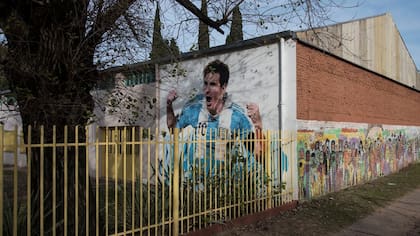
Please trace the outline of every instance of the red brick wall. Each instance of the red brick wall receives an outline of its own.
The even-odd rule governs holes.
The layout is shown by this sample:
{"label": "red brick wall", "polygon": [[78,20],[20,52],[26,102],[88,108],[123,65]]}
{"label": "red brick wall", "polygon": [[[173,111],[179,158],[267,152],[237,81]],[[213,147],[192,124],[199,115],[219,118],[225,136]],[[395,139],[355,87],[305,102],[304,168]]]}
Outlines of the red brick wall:
{"label": "red brick wall", "polygon": [[363,69],[352,64],[329,55],[299,42],[297,44],[297,118],[305,120],[335,121],[346,122],[354,122],[374,124],[409,125],[420,126],[420,92],[411,89],[376,74]]}

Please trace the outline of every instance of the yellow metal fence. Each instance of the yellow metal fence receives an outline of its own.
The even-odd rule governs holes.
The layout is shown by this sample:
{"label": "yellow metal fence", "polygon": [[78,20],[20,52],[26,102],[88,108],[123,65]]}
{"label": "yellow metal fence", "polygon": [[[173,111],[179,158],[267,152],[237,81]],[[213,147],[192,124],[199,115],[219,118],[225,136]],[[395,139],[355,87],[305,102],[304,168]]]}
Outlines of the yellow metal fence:
{"label": "yellow metal fence", "polygon": [[[0,179],[0,232],[4,235],[179,235],[279,206],[292,201],[296,182],[293,156],[296,148],[294,134],[277,131],[264,131],[262,135],[248,136],[246,131],[234,131],[218,130],[205,139],[200,138],[196,130],[175,130],[167,132],[137,127],[117,127],[109,128],[89,127],[37,128],[27,127],[25,140],[21,130],[6,131],[0,126]],[[261,151],[256,153],[257,145],[261,146]]]}

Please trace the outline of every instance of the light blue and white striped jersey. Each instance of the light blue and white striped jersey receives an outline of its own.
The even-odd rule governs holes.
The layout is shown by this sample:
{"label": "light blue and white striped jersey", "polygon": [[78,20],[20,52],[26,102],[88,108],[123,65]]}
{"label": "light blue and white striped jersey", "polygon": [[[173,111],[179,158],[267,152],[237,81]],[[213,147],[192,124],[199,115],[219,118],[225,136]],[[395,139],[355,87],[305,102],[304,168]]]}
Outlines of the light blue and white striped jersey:
{"label": "light blue and white striped jersey", "polygon": [[244,109],[235,103],[231,102],[231,98],[227,97],[223,110],[219,115],[213,116],[209,113],[206,107],[206,99],[203,94],[199,94],[185,105],[177,122],[176,127],[181,129],[190,126],[198,131],[202,136],[206,136],[208,140],[217,138],[217,129],[223,129],[228,130],[232,133],[237,133],[240,137],[240,139],[244,139],[250,132],[253,132],[253,124],[246,114]]}
{"label": "light blue and white striped jersey", "polygon": [[[188,176],[198,168],[204,171],[208,174],[213,175],[217,173],[222,163],[226,164],[232,164],[232,170],[240,172],[245,165],[249,171],[255,168],[256,162],[254,158],[252,149],[253,143],[251,142],[244,144],[241,140],[249,139],[249,135],[254,133],[254,126],[243,108],[232,102],[230,97],[227,97],[223,110],[220,114],[213,116],[209,113],[206,107],[206,99],[203,94],[199,94],[189,101],[183,108],[177,122],[176,127],[181,129],[181,138],[185,142],[180,148],[183,158],[182,165],[184,173]],[[167,147],[164,163],[163,164],[166,171],[170,165],[167,161],[171,162],[172,148]],[[232,158],[237,158],[233,161],[232,162]]]}

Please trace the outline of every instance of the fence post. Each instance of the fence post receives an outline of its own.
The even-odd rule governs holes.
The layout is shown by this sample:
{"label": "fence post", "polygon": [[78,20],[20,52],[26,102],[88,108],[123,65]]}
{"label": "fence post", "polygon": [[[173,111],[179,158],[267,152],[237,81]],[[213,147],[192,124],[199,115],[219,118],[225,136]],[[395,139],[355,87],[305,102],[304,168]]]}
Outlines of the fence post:
{"label": "fence post", "polygon": [[267,182],[268,186],[267,187],[267,196],[268,201],[267,205],[268,209],[271,209],[272,207],[272,185],[271,181],[272,176],[271,171],[272,154],[271,151],[271,134],[269,130],[268,129],[266,134],[267,136],[266,143],[267,141],[267,149],[266,164]]}
{"label": "fence post", "polygon": [[173,177],[173,227],[172,231],[174,236],[178,236],[179,232],[179,174],[180,176],[179,169],[179,129],[175,128],[173,133],[174,137],[174,141],[173,146],[174,144],[173,161],[174,170]]}
{"label": "fence post", "polygon": [[30,125],[26,128],[28,128],[27,132],[27,143],[26,148],[27,152],[27,236],[31,236],[31,203],[31,167],[32,152],[31,148],[32,130]]}
{"label": "fence post", "polygon": [[3,160],[4,142],[4,126],[2,125],[0,125],[0,232],[2,235],[3,229],[3,218],[4,212],[3,214],[4,205],[3,207],[4,202],[3,195],[3,180],[4,182],[3,173]]}

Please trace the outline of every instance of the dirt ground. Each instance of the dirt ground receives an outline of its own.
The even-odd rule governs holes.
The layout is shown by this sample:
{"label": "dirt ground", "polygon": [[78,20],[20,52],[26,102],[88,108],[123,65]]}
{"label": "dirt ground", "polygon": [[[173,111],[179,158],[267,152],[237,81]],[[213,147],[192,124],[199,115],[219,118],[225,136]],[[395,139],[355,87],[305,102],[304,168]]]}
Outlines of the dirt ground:
{"label": "dirt ground", "polygon": [[[358,226],[362,228],[357,228],[357,224],[373,213],[388,217],[381,219],[377,222],[379,229],[383,224],[388,224],[391,230],[399,227],[390,225],[388,221],[396,221],[391,216],[406,215],[411,205],[420,214],[420,190],[416,190],[420,187],[420,163],[411,166],[402,170],[398,173],[383,177],[362,185],[348,188],[339,192],[329,194],[308,202],[299,203],[297,208],[283,212],[273,217],[265,219],[249,225],[232,226],[227,223],[224,232],[217,234],[219,236],[223,236],[232,235],[236,236],[261,235],[420,235],[420,216],[416,217],[410,216],[406,218],[406,226],[400,225],[407,233],[401,234],[393,234],[390,230],[389,234],[371,234],[365,228],[370,226]],[[417,203],[403,198],[415,191],[419,193],[413,199],[419,199]],[[398,206],[388,209],[390,211],[384,211],[384,209],[398,202],[406,202],[404,207]],[[400,214],[395,210],[400,209]],[[355,224],[356,228],[352,229]]]}

